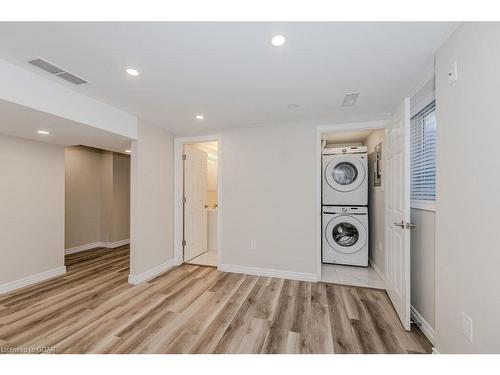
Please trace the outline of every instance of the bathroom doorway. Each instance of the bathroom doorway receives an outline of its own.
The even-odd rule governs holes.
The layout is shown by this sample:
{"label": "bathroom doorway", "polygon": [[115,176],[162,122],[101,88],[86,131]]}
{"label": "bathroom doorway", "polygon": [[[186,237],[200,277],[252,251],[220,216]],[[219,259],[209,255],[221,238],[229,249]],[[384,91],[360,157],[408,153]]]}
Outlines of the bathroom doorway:
{"label": "bathroom doorway", "polygon": [[181,218],[180,223],[182,229],[180,263],[186,263],[198,265],[217,267],[218,263],[218,230],[219,212],[218,191],[219,147],[217,139],[212,141],[192,142],[181,144],[178,150],[182,153],[181,164],[181,172],[179,177],[181,198]]}

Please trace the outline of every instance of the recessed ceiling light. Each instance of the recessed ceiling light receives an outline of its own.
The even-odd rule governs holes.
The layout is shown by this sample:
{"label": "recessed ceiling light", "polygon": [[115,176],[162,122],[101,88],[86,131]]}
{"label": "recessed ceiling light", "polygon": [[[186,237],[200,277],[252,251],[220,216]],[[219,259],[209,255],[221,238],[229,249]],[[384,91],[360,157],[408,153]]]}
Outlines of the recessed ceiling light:
{"label": "recessed ceiling light", "polygon": [[38,130],[37,133],[43,135],[49,135],[50,133],[49,131],[43,130]]}
{"label": "recessed ceiling light", "polygon": [[130,149],[126,149],[125,151],[124,149],[124,152],[130,154],[131,152],[131,150]]}
{"label": "recessed ceiling light", "polygon": [[278,35],[274,35],[271,40],[272,45],[277,47],[282,46],[286,43],[287,40],[285,36],[281,34],[276,34]]}
{"label": "recessed ceiling light", "polygon": [[300,106],[297,104],[292,103],[285,106],[287,107],[287,108],[292,110],[297,108]]}
{"label": "recessed ceiling light", "polygon": [[197,115],[194,117],[198,120],[203,120],[204,118],[204,116],[200,114],[198,115]]}
{"label": "recessed ceiling light", "polygon": [[127,68],[126,71],[126,73],[132,76],[139,76],[139,71],[133,68]]}
{"label": "recessed ceiling light", "polygon": [[343,102],[342,106],[353,106],[355,105],[359,95],[359,93],[348,93],[350,94],[346,94],[344,99]]}

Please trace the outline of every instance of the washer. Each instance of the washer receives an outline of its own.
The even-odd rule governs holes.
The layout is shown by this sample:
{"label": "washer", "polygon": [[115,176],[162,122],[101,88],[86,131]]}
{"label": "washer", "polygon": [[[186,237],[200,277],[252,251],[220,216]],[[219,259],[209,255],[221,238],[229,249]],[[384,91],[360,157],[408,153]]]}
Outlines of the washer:
{"label": "washer", "polygon": [[322,162],[323,169],[322,180],[322,205],[366,206],[368,203],[368,177],[367,146],[358,146],[356,147],[347,147],[323,149]]}
{"label": "washer", "polygon": [[361,266],[368,267],[369,232],[368,221],[368,207],[356,207],[346,206],[342,207],[324,206],[322,216],[323,225],[322,248],[322,262],[325,263]]}

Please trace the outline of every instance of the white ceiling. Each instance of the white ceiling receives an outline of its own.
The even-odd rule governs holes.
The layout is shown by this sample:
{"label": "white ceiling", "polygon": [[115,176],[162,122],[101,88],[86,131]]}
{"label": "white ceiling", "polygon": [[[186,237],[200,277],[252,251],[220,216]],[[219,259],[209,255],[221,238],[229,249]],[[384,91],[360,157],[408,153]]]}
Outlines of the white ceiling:
{"label": "white ceiling", "polygon": [[[0,134],[14,136],[49,143],[65,146],[82,145],[123,153],[126,149],[130,149],[130,139],[122,136],[53,115],[6,101],[0,99]],[[45,130],[50,132],[50,135],[41,135],[36,132],[39,130]]]}
{"label": "white ceiling", "polygon": [[[213,128],[268,123],[281,123],[312,120],[319,121],[344,117],[387,113],[417,84],[432,66],[434,53],[455,28],[457,24],[420,22],[410,23],[310,23],[306,22],[294,23],[198,23],[48,23],[0,23],[0,58],[17,64],[63,84],[67,83],[25,63],[29,57],[39,56],[90,82],[80,87],[69,85],[76,90],[175,132],[184,132]],[[288,41],[283,48],[275,48],[270,43],[270,37],[277,32],[286,34]],[[351,92],[361,92],[355,107],[341,107],[344,95]],[[142,73],[135,78],[126,75],[123,69],[132,65]],[[199,112],[206,116],[202,123],[193,118]],[[291,111],[285,106],[292,103],[300,106]]]}

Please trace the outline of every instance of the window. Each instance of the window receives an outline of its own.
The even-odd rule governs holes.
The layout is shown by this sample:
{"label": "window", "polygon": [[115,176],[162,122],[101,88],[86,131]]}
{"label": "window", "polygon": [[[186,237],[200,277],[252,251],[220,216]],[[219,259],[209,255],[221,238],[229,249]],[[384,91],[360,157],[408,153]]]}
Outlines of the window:
{"label": "window", "polygon": [[411,119],[411,132],[410,136],[411,142],[411,195],[412,207],[417,208],[434,209],[436,198],[436,127],[435,100],[418,113]]}

